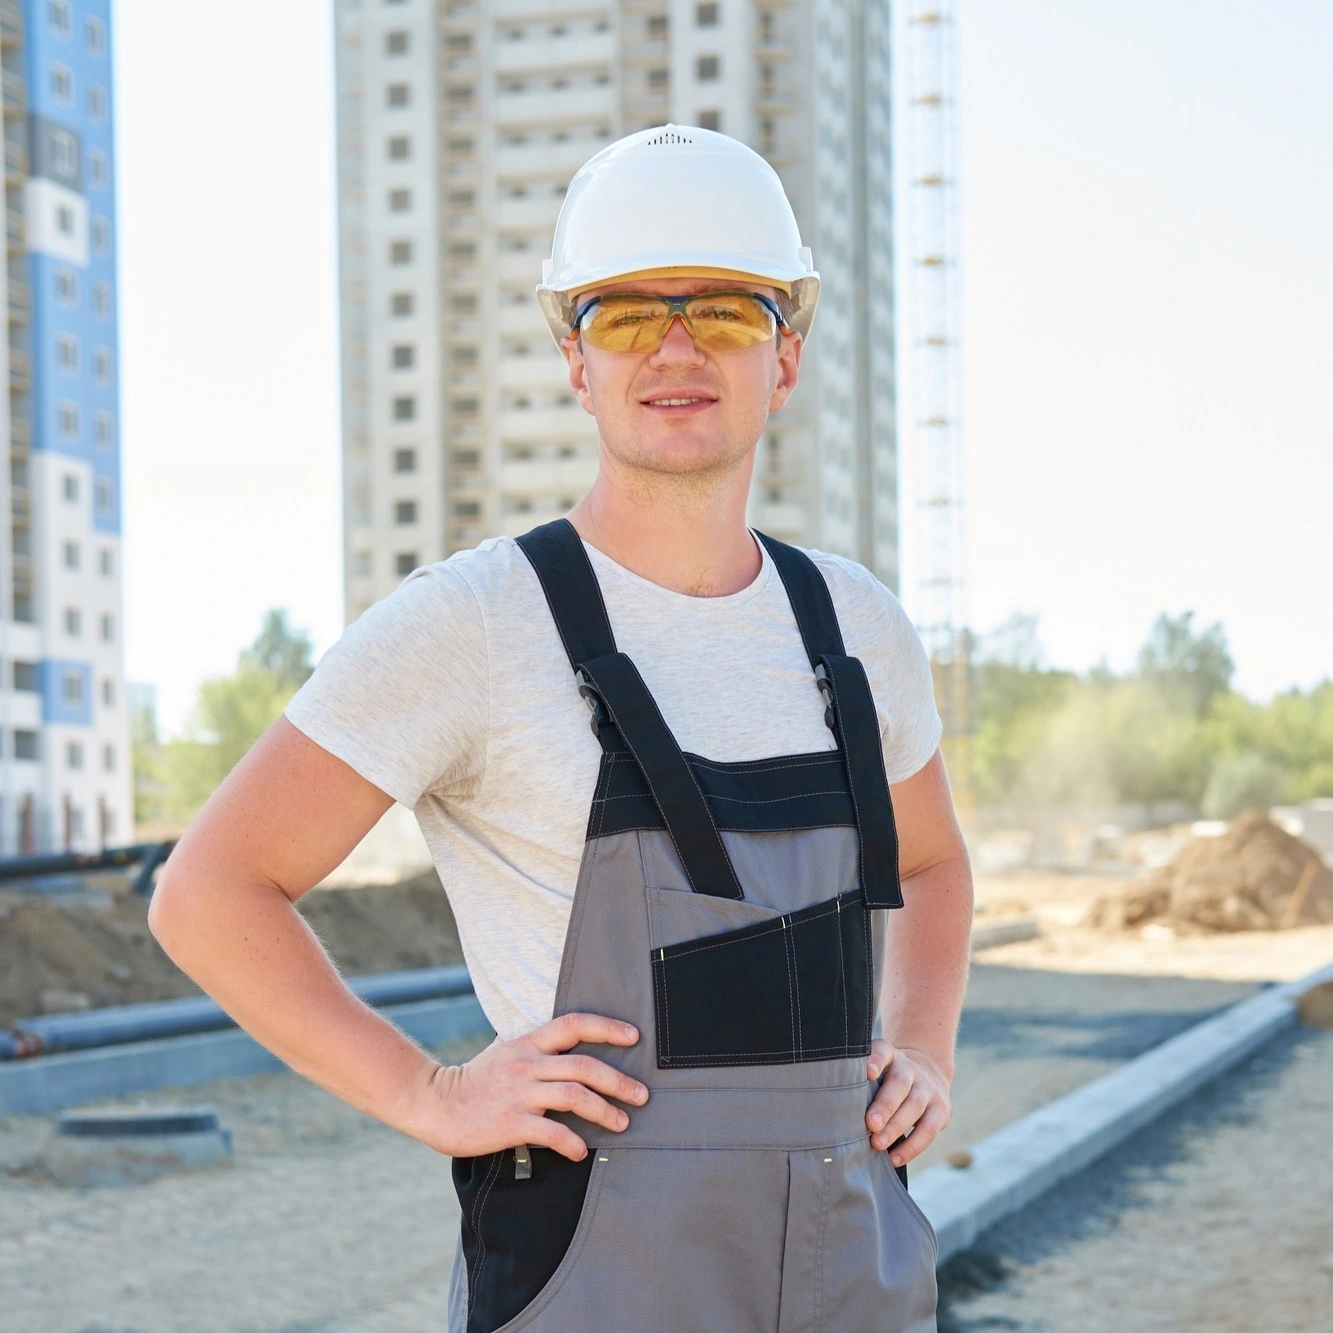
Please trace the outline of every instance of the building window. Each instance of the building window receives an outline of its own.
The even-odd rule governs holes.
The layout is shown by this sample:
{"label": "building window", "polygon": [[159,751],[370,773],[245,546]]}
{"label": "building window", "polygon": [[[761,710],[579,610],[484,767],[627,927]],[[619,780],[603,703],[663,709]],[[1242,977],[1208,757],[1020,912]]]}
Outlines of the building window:
{"label": "building window", "polygon": [[668,87],[669,73],[666,68],[653,68],[648,71],[648,83],[650,88],[654,90],[662,90]]}
{"label": "building window", "polygon": [[409,47],[409,35],[407,31],[398,30],[385,33],[385,53],[391,56],[404,55],[408,53]]}
{"label": "building window", "polygon": [[354,552],[353,563],[353,576],[361,578],[371,577],[373,570],[373,552],[366,550]]}
{"label": "building window", "polygon": [[75,224],[74,211],[67,205],[59,203],[56,207],[56,221],[57,229],[62,235],[73,236],[75,231]]}
{"label": "building window", "polygon": [[114,707],[115,697],[115,692],[114,681],[108,678],[103,680],[102,699],[103,705],[107,707]]}
{"label": "building window", "polygon": [[110,448],[112,444],[112,419],[109,413],[102,411],[95,414],[94,421],[94,434],[95,444],[100,448]]}
{"label": "building window", "polygon": [[102,85],[93,83],[88,86],[88,107],[90,118],[94,121],[100,123],[105,122],[107,115],[107,95],[106,90]]}
{"label": "building window", "polygon": [[408,369],[413,367],[415,363],[415,347],[410,344],[399,344],[392,347],[392,365],[394,369]]}
{"label": "building window", "polygon": [[94,247],[100,253],[108,253],[110,246],[110,227],[109,220],[101,215],[94,215],[92,219],[91,228]]}
{"label": "building window", "polygon": [[696,78],[700,81],[716,81],[720,76],[720,58],[716,55],[699,55],[696,60]]}
{"label": "building window", "polygon": [[80,549],[78,543],[66,540],[63,544],[63,555],[65,568],[76,570],[80,568]]}
{"label": "building window", "polygon": [[78,340],[72,334],[57,334],[56,345],[58,368],[67,373],[77,373],[79,366],[79,349]]}
{"label": "building window", "polygon": [[114,641],[114,616],[110,613],[103,613],[100,618],[100,625],[101,637],[103,641],[110,642]]}
{"label": "building window", "polygon": [[100,511],[105,512],[111,511],[114,505],[113,482],[108,478],[99,478],[97,482],[97,506]]}
{"label": "building window", "polygon": [[719,22],[719,7],[717,3],[698,3],[696,7],[696,24],[700,27],[710,27],[717,26]]}
{"label": "building window", "polygon": [[409,105],[410,97],[410,86],[405,83],[395,83],[387,86],[386,93],[387,105],[391,107],[405,107]]}
{"label": "building window", "polygon": [[412,396],[400,396],[393,399],[393,417],[395,421],[407,421],[414,420],[416,415],[416,399]]}
{"label": "building window", "polygon": [[37,664],[33,662],[14,660],[12,664],[12,677],[14,690],[19,691],[40,693],[41,689],[38,668]]}
{"label": "building window", "polygon": [[720,113],[717,109],[701,110],[698,114],[698,124],[700,128],[716,131],[720,131],[721,125],[721,118]]}
{"label": "building window", "polygon": [[64,614],[65,631],[69,636],[76,637],[81,635],[81,613],[78,607],[66,607]]}
{"label": "building window", "polygon": [[66,766],[71,770],[81,770],[83,766],[83,747],[81,742],[71,740],[66,743]]}
{"label": "building window", "polygon": [[412,243],[408,240],[398,240],[391,243],[390,252],[390,263],[396,265],[404,265],[410,263],[412,259]]}
{"label": "building window", "polygon": [[112,377],[112,359],[110,349],[104,346],[96,346],[94,350],[94,375],[97,382],[105,384],[110,382]]}
{"label": "building window", "polygon": [[52,126],[48,140],[52,155],[52,167],[59,174],[67,177],[73,176],[77,169],[77,141],[74,135],[67,130]]}
{"label": "building window", "polygon": [[61,36],[68,36],[70,31],[70,6],[68,0],[48,0],[47,9],[49,25],[54,33]]}
{"label": "building window", "polygon": [[649,36],[656,38],[664,37],[668,29],[668,20],[666,16],[651,16],[647,20],[646,28]]}
{"label": "building window", "polygon": [[69,438],[76,438],[79,432],[79,408],[77,403],[67,400],[60,403],[58,409],[58,428],[62,436]]}
{"label": "building window", "polygon": [[89,161],[91,184],[98,189],[106,189],[109,182],[109,161],[107,155],[100,150],[94,149],[89,153]]}
{"label": "building window", "polygon": [[58,63],[52,63],[50,70],[50,90],[53,100],[64,105],[72,105],[74,100],[74,83],[72,71],[67,67]]}
{"label": "building window", "polygon": [[411,525],[417,521],[417,502],[412,500],[395,502],[395,521],[397,525]]}
{"label": "building window", "polygon": [[78,672],[68,672],[63,675],[63,693],[64,701],[68,704],[81,704],[83,700],[82,681],[82,675]]}
{"label": "building window", "polygon": [[92,302],[94,314],[99,318],[105,319],[110,317],[111,309],[111,289],[109,284],[102,281],[93,283]]}
{"label": "building window", "polygon": [[106,743],[103,747],[103,763],[104,771],[109,772],[115,771],[115,746]]}
{"label": "building window", "polygon": [[111,548],[105,547],[100,550],[100,573],[105,576],[110,576],[114,574],[114,554]]}
{"label": "building window", "polygon": [[72,306],[77,305],[78,295],[77,277],[73,270],[62,268],[56,270],[55,276],[56,294],[58,299],[63,305]]}
{"label": "building window", "polygon": [[35,760],[39,759],[38,742],[38,732],[31,730],[16,729],[13,734],[14,744],[14,755],[16,759],[24,759]]}
{"label": "building window", "polygon": [[399,552],[396,557],[396,571],[399,576],[405,576],[413,572],[418,566],[418,557],[416,552]]}
{"label": "building window", "polygon": [[411,206],[411,191],[406,188],[394,188],[389,195],[389,209],[394,212],[402,212],[409,211]]}
{"label": "building window", "polygon": [[88,17],[85,21],[85,42],[88,53],[94,55],[103,55],[106,50],[106,31],[104,23],[96,17]]}
{"label": "building window", "polygon": [[414,303],[413,294],[409,292],[392,293],[391,300],[391,315],[398,317],[409,316],[413,313]]}
{"label": "building window", "polygon": [[410,155],[410,140],[408,136],[401,135],[390,137],[387,144],[388,157],[392,160],[407,160]]}
{"label": "building window", "polygon": [[64,500],[71,502],[77,502],[79,498],[79,480],[76,474],[66,473],[62,479],[62,492]]}
{"label": "building window", "polygon": [[400,448],[395,451],[394,457],[395,473],[414,473],[416,469],[416,450],[412,448]]}

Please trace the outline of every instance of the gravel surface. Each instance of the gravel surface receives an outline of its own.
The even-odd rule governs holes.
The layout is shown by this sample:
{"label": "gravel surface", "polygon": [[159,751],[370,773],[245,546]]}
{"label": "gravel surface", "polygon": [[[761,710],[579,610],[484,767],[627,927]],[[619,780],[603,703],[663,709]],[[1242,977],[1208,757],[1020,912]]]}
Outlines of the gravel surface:
{"label": "gravel surface", "polygon": [[[353,1330],[411,1333],[442,1328],[458,1216],[447,1160],[287,1072],[130,1096],[98,1105],[207,1103],[235,1136],[235,1163],[122,1189],[67,1189],[52,1183],[34,1163],[55,1116],[0,1116],[0,1326],[30,1333],[131,1333]],[[909,1170],[914,1171],[1111,1068],[1255,989],[1253,983],[1059,974],[974,963],[960,1040],[954,1122]],[[436,1057],[451,1063],[466,1059],[486,1041],[435,1047]]]}
{"label": "gravel surface", "polygon": [[1026,1333],[1121,1333],[1163,1329],[1217,1333],[1312,1333],[1333,1327],[1333,1077],[1333,1032],[1298,1027],[1187,1101],[1108,1157],[987,1232],[972,1249],[950,1261],[940,1272],[940,1333],[1022,1330]]}

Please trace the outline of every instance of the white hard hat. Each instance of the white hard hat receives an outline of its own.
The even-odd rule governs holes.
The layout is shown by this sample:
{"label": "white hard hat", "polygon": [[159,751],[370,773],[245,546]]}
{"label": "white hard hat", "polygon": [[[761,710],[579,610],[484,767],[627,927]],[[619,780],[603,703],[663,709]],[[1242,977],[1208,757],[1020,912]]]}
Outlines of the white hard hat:
{"label": "white hard hat", "polygon": [[809,335],[819,295],[819,280],[809,248],[802,245],[796,220],[777,173],[760,155],[734,138],[706,129],[669,124],[631,134],[605,147],[585,163],[571,181],[557,219],[550,258],[545,260],[537,295],[556,345],[569,333],[573,296],[610,280],[673,276],[722,276],[763,282],[788,292],[793,303],[791,326],[805,338]]}

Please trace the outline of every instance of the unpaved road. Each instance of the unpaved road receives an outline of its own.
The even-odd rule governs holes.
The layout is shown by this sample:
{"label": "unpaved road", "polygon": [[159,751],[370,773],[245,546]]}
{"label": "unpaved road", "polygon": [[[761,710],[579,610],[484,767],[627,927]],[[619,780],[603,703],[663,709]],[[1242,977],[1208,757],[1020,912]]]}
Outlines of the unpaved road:
{"label": "unpaved road", "polygon": [[[54,1118],[42,1116],[0,1117],[0,1328],[6,1333],[352,1333],[437,1333],[442,1327],[458,1217],[447,1160],[340,1102],[296,1075],[278,1073],[146,1094],[147,1103],[200,1102],[214,1106],[235,1137],[235,1164],[118,1190],[70,1190],[54,1185],[31,1165]],[[951,1147],[964,1146],[1052,1098],[1105,1072],[1217,1009],[1254,991],[1253,983],[1068,975],[975,963],[960,1040],[954,1123],[919,1161],[927,1165]],[[436,1047],[438,1059],[465,1060],[484,1041]]]}
{"label": "unpaved road", "polygon": [[1333,1322],[1333,1033],[1299,1027],[1186,1102],[1105,1159],[991,1230],[970,1251],[956,1257],[941,1271],[941,1333],[1019,1330],[1025,1333],[1133,1333],[1164,1329],[1190,1333],[1323,1333]]}

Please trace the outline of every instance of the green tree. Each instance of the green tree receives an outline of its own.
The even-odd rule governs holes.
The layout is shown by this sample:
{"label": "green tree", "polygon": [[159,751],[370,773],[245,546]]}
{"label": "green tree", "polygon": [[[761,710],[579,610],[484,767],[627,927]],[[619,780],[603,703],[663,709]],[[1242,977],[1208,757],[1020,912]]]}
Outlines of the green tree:
{"label": "green tree", "polygon": [[312,645],[305,632],[295,632],[288,626],[285,610],[269,610],[257,639],[240,653],[235,673],[203,681],[183,734],[162,748],[160,760],[161,786],[161,818],[183,826],[188,823],[253,744],[279,716],[286,703],[314,670]]}
{"label": "green tree", "polygon": [[1138,667],[1140,676],[1160,690],[1172,706],[1188,708],[1196,718],[1204,716],[1213,698],[1229,690],[1234,668],[1223,627],[1216,622],[1200,633],[1193,628],[1194,611],[1189,610],[1176,617],[1163,612],[1155,621],[1139,654]]}

